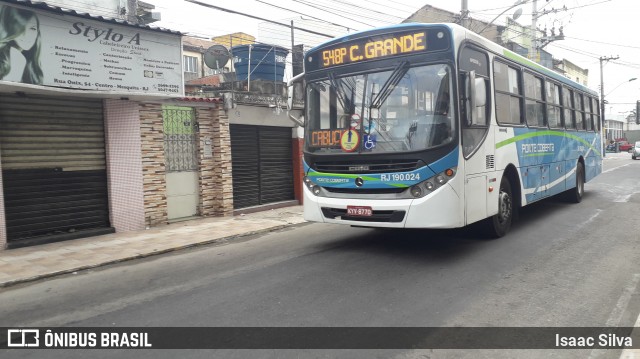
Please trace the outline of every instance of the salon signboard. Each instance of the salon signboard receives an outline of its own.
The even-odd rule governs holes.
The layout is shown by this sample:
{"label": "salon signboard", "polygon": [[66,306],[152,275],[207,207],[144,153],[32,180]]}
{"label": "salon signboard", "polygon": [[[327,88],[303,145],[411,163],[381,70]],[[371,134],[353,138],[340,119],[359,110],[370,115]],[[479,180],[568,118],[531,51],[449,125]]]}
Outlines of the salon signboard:
{"label": "salon signboard", "polygon": [[178,95],[184,95],[181,47],[181,36],[173,34],[63,14],[56,14],[24,7],[17,7],[0,3],[0,80],[66,88],[103,91],[127,94],[136,93]]}

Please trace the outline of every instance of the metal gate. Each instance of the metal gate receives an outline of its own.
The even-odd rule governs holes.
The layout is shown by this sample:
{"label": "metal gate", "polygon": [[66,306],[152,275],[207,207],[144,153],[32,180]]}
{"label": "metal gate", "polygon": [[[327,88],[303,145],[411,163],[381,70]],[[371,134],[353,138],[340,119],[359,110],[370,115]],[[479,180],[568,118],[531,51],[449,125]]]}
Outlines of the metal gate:
{"label": "metal gate", "polygon": [[44,96],[17,96],[0,94],[0,143],[7,235],[10,247],[13,242],[25,243],[35,238],[58,236],[81,237],[86,230],[92,230],[91,235],[111,232],[109,218],[102,100],[77,98],[59,98]]}
{"label": "metal gate", "polygon": [[166,164],[167,208],[169,220],[190,217],[198,215],[199,195],[199,180],[198,143],[197,139],[198,127],[193,109],[188,107],[168,106],[163,106],[164,145]]}
{"label": "metal gate", "polygon": [[234,207],[236,209],[290,200],[294,200],[293,179],[292,146],[291,128],[241,125],[230,125],[232,152]]}

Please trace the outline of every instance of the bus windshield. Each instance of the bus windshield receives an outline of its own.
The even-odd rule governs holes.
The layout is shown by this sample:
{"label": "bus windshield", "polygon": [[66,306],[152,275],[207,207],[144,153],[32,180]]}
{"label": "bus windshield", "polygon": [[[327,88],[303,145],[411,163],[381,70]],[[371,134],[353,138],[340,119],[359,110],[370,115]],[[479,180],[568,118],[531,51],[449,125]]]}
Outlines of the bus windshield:
{"label": "bus windshield", "polygon": [[328,79],[308,83],[306,95],[307,110],[306,137],[306,151],[314,153],[381,153],[415,151],[438,147],[454,140],[456,132],[453,110],[451,69],[448,65],[434,64],[409,68],[408,63],[404,62],[394,69],[342,77],[335,77],[330,74]]}

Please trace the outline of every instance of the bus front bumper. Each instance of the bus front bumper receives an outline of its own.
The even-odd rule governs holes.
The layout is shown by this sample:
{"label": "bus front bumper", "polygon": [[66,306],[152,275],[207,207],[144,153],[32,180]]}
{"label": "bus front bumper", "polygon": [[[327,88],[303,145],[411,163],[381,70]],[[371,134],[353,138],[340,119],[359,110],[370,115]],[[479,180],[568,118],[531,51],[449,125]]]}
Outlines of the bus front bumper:
{"label": "bus front bumper", "polygon": [[[460,198],[448,184],[422,198],[414,199],[375,200],[367,199],[348,199],[323,197],[315,196],[307,187],[303,185],[304,197],[304,219],[308,221],[351,225],[356,226],[390,228],[456,228],[464,225],[464,214]],[[347,206],[371,208],[372,216],[356,216],[348,215]]]}

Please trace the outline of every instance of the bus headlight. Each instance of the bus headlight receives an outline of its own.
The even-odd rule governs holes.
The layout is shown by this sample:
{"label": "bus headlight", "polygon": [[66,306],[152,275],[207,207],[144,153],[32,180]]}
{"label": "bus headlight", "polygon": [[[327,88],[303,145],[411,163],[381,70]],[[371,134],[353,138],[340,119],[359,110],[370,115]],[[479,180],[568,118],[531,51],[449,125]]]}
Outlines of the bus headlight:
{"label": "bus headlight", "polygon": [[419,185],[415,185],[410,188],[411,195],[416,198],[418,198],[422,197],[423,192],[420,186]]}
{"label": "bus headlight", "polygon": [[424,181],[413,186],[409,189],[409,193],[412,198],[420,198],[425,196],[439,188],[445,185],[450,179],[454,177],[456,172],[456,168],[450,168]]}
{"label": "bus headlight", "polygon": [[321,193],[321,189],[320,186],[317,185],[313,183],[313,182],[309,177],[305,176],[304,178],[303,176],[303,182],[305,185],[313,194],[317,196]]}
{"label": "bus headlight", "polygon": [[304,176],[303,181],[306,184],[304,185],[310,186],[308,185],[312,184],[312,182],[310,178],[306,176]]}

